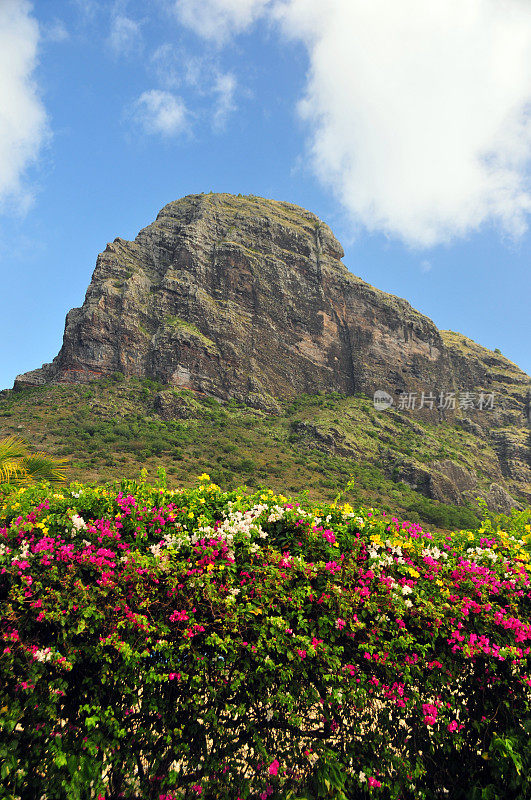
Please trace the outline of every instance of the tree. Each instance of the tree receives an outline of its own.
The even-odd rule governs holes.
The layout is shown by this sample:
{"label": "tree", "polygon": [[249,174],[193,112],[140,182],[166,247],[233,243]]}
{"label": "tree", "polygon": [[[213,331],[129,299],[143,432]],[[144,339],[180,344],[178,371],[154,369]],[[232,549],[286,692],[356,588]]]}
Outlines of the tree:
{"label": "tree", "polygon": [[15,436],[11,436],[0,440],[0,486],[13,485],[22,485],[41,480],[45,480],[55,483],[64,481],[66,477],[64,470],[67,459],[56,459],[44,453],[39,452],[31,453],[23,440]]}

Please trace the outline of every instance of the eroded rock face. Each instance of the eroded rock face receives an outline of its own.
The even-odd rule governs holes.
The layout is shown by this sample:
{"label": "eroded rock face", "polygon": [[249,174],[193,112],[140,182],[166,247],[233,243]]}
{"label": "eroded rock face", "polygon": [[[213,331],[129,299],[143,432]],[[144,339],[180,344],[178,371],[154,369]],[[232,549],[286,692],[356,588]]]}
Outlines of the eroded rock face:
{"label": "eroded rock face", "polygon": [[[61,382],[85,382],[121,371],[124,375],[156,379],[171,387],[186,388],[224,399],[235,398],[268,412],[278,409],[277,400],[299,394],[335,391],[370,395],[380,388],[396,399],[401,392],[480,391],[496,393],[496,408],[486,412],[423,410],[435,422],[458,421],[480,439],[495,440],[502,476],[531,488],[528,426],[530,378],[506,359],[453,332],[440,332],[432,321],[415,310],[405,300],[379,291],[354,275],[342,264],[343,249],[329,228],[312,213],[289,203],[223,194],[191,195],[165,206],[152,224],[142,230],[133,242],[117,238],[99,256],[83,305],[68,312],[62,348],[52,363],[17,377],[15,388]],[[437,477],[428,494],[449,498],[471,489],[464,476],[442,464],[428,468]],[[161,397],[162,414],[172,414],[165,397]]]}
{"label": "eroded rock face", "polygon": [[134,242],[117,239],[99,256],[83,306],[68,313],[62,349],[52,364],[18,377],[17,386],[42,382],[87,381],[119,371],[128,376],[149,376],[168,384],[203,391],[224,398],[255,399],[331,390],[369,393],[383,384],[401,389],[442,380],[451,373],[451,361],[436,326],[402,299],[380,292],[350,273],[340,260],[344,252],[328,227],[311,213],[287,203],[227,195],[199,195],[185,198],[163,207],[155,222],[140,232]]}

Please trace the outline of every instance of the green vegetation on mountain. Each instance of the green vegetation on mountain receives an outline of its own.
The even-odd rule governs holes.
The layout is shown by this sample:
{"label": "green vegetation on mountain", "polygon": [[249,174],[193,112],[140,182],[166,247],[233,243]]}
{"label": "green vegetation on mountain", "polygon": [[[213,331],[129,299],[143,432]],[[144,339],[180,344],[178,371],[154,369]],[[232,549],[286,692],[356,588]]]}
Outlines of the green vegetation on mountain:
{"label": "green vegetation on mountain", "polygon": [[[263,412],[233,400],[224,403],[188,390],[173,390],[149,380],[126,380],[118,373],[113,378],[84,385],[54,385],[0,394],[0,436],[20,435],[31,445],[69,461],[68,479],[87,481],[106,481],[118,474],[134,478],[143,467],[154,475],[158,466],[164,466],[171,486],[189,486],[196,475],[206,470],[226,490],[244,484],[252,488],[266,485],[294,493],[307,492],[311,499],[331,500],[352,476],[355,488],[348,494],[349,501],[371,504],[404,517],[444,528],[473,527],[477,524],[475,496],[487,491],[496,454],[486,443],[480,448],[474,434],[448,423],[433,424],[397,411],[376,412],[370,399],[334,393],[302,397],[283,403],[278,414]],[[477,492],[471,491],[465,504],[440,503],[413,488],[401,477],[412,465],[416,470],[431,469],[429,465],[448,461],[480,476]]]}

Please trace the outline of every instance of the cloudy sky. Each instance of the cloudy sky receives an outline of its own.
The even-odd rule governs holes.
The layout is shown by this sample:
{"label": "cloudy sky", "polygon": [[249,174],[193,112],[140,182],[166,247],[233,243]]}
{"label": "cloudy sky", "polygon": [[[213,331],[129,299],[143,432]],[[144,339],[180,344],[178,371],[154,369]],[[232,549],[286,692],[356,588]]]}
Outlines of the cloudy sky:
{"label": "cloudy sky", "polygon": [[528,0],[289,0],[48,0],[0,0],[0,312],[3,322],[0,388],[11,387],[14,376],[52,359],[60,347],[66,311],[82,302],[98,253],[117,236],[133,239],[165,203],[191,193],[218,191],[259,195],[301,204],[329,223],[345,247],[345,265],[377,287],[406,298],[444,329],[458,330],[491,349],[496,348],[531,373],[530,274],[531,236],[531,5]]}

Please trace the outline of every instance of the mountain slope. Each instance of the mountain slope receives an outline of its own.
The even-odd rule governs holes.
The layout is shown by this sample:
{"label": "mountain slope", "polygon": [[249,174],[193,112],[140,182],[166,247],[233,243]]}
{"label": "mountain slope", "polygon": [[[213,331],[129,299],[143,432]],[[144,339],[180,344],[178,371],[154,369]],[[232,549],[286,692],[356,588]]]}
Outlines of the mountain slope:
{"label": "mountain slope", "polygon": [[[223,194],[193,195],[166,205],[153,223],[141,231],[133,242],[116,239],[99,257],[82,307],[67,314],[63,347],[52,363],[17,377],[15,390],[80,383],[79,393],[69,399],[77,408],[82,401],[82,386],[117,375],[132,380],[153,380],[168,388],[147,413],[167,419],[181,414],[180,400],[175,406],[173,391],[186,390],[224,402],[236,401],[282,420],[290,403],[304,395],[338,392],[345,397],[332,422],[320,413],[318,402],[308,417],[289,419],[289,436],[300,450],[328,452],[333,456],[376,465],[388,476],[435,500],[461,504],[481,488],[494,506],[510,505],[510,497],[531,499],[531,462],[528,421],[531,379],[499,353],[491,352],[458,334],[442,331],[404,300],[379,291],[348,271],[341,261],[343,250],[328,227],[310,212],[288,203]],[[379,390],[385,392],[393,407],[353,420],[354,402]],[[439,456],[416,453],[427,437],[438,443]],[[405,425],[412,444],[401,451],[393,442]],[[445,457],[448,430],[457,441],[459,454]]]}

